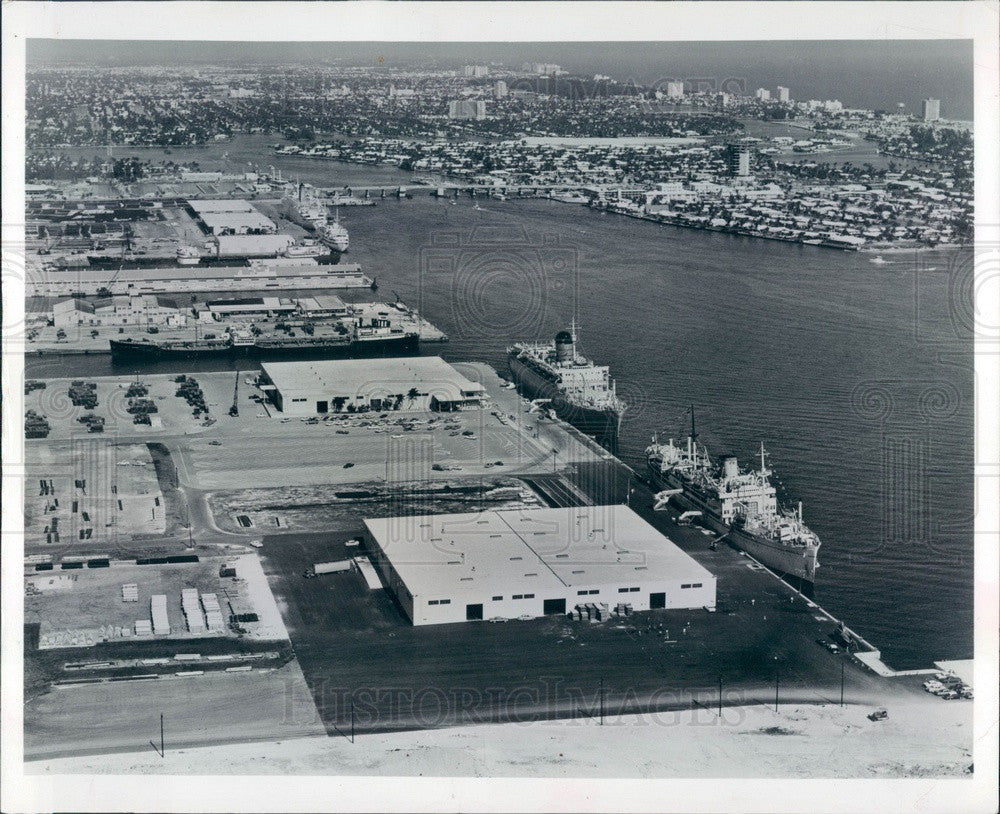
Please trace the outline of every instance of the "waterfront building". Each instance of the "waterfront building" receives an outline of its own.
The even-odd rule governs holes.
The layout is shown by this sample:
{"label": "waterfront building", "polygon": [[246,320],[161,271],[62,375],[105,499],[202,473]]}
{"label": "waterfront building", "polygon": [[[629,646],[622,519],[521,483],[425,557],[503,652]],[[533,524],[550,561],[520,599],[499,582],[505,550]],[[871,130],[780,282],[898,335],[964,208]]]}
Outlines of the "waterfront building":
{"label": "waterfront building", "polygon": [[924,99],[922,105],[922,117],[924,121],[929,122],[940,120],[940,99]]}
{"label": "waterfront building", "polygon": [[508,88],[507,83],[503,80],[497,80],[494,84],[494,96],[499,99],[508,97]]}
{"label": "waterfront building", "polygon": [[86,326],[90,327],[105,326],[157,326],[164,325],[181,326],[187,323],[187,317],[176,300],[156,295],[131,294],[106,297],[91,301],[75,298],[66,299],[55,303],[51,311],[54,327],[59,328]]}
{"label": "waterfront building", "polygon": [[632,610],[715,608],[717,578],[627,506],[609,505],[566,508],[519,509],[468,513],[366,519],[364,538],[376,568],[414,626],[492,619],[512,619],[566,614],[578,606],[587,606],[588,614],[605,614],[620,605],[630,605]]}
{"label": "waterfront building", "polygon": [[781,86],[777,86],[777,91],[778,101],[785,103],[790,102],[790,93],[789,88]]}
{"label": "waterfront building", "polygon": [[[275,406],[285,415],[306,416],[336,412],[375,411],[394,409],[413,411],[451,411],[482,407],[487,397],[484,385],[468,379],[439,357],[407,357],[380,359],[325,360],[298,362],[266,362],[262,364],[264,389]],[[386,332],[391,331],[390,325],[385,325]]]}
{"label": "waterfront building", "polygon": [[486,118],[486,106],[485,101],[479,100],[455,100],[449,102],[449,119],[470,119],[481,120]]}
{"label": "waterfront building", "polygon": [[727,165],[730,175],[737,176],[748,176],[750,173],[750,147],[744,144],[728,144],[726,150]]}
{"label": "waterfront building", "polygon": [[489,72],[489,67],[484,65],[468,65],[464,67],[464,77],[479,78],[488,76]]}
{"label": "waterfront building", "polygon": [[761,101],[766,101],[770,100],[771,96],[770,91],[764,88],[758,88],[755,93],[756,98]]}

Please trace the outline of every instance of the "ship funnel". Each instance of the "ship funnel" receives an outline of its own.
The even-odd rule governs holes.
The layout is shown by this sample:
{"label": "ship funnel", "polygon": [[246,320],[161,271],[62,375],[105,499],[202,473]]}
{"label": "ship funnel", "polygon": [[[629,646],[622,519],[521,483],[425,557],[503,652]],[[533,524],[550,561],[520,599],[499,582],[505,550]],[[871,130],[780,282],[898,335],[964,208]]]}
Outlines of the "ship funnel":
{"label": "ship funnel", "polygon": [[555,336],[556,356],[557,363],[568,363],[574,361],[576,356],[574,339],[571,333],[567,331],[561,331]]}
{"label": "ship funnel", "polygon": [[727,480],[737,477],[739,473],[738,461],[736,457],[730,456],[723,459],[722,470],[723,478]]}

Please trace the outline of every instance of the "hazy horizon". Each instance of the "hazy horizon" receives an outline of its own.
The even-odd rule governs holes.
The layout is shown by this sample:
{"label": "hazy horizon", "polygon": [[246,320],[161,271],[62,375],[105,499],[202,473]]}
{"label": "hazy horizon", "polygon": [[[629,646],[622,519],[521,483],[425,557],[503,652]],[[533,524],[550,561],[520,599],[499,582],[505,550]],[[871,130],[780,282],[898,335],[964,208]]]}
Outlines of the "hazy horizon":
{"label": "hazy horizon", "polygon": [[973,52],[971,40],[904,40],[592,43],[550,42],[527,43],[331,42],[248,42],[72,40],[28,40],[27,59],[29,69],[75,63],[125,67],[216,65],[225,66],[317,62],[338,65],[453,67],[464,62],[497,63],[516,69],[525,61],[557,63],[573,75],[607,74],[618,80],[649,84],[667,79],[706,80],[720,86],[727,80],[741,81],[749,93],[758,87],[789,86],[793,99],[838,99],[849,107],[893,109],[902,101],[909,112],[918,112],[922,98],[941,98],[942,117],[957,119],[973,119]]}

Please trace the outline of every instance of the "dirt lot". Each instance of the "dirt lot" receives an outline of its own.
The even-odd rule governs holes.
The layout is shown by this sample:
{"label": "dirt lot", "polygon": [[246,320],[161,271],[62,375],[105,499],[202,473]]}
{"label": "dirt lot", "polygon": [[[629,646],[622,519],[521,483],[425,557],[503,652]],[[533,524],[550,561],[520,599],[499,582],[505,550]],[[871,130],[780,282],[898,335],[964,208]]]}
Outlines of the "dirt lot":
{"label": "dirt lot", "polygon": [[149,740],[159,742],[161,712],[164,716],[166,750],[222,743],[242,743],[322,734],[324,730],[297,665],[292,662],[273,672],[219,672],[154,681],[133,681],[75,687],[53,691],[28,701],[25,706],[25,759],[29,761],[58,756],[150,749]]}
{"label": "dirt lot", "polygon": [[63,442],[29,442],[26,446],[25,540],[27,544],[40,543],[69,545],[82,540],[102,540],[114,543],[123,538],[165,533],[166,525],[165,505],[149,451],[144,444],[117,443],[114,438],[101,434],[86,434]]}
{"label": "dirt lot", "polygon": [[216,523],[223,531],[262,534],[319,530],[357,522],[358,517],[395,515],[401,500],[422,503],[426,513],[467,512],[471,504],[495,509],[537,506],[542,503],[522,482],[514,478],[483,478],[429,483],[416,483],[402,493],[396,489],[387,489],[385,483],[355,484],[333,490],[325,486],[257,489],[212,493],[209,505]]}

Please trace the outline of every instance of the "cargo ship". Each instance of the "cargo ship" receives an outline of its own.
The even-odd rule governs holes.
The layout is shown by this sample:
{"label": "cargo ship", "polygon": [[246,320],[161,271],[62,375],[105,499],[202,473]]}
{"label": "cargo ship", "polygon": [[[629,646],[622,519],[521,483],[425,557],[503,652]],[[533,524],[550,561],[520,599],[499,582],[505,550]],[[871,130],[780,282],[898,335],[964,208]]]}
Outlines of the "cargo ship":
{"label": "cargo ship", "polygon": [[766,450],[760,445],[760,469],[742,470],[735,456],[724,456],[718,464],[713,461],[705,447],[697,442],[693,407],[691,433],[684,445],[675,445],[672,438],[664,445],[655,438],[646,451],[647,463],[655,485],[664,491],[655,496],[661,503],[673,498],[685,509],[700,514],[701,523],[721,535],[733,546],[744,551],[772,570],[798,578],[811,586],[815,581],[820,540],[803,522],[801,502],[795,511],[779,506],[766,461]]}
{"label": "cargo ship", "polygon": [[311,336],[291,337],[272,334],[256,334],[247,326],[229,325],[221,336],[191,340],[153,339],[149,338],[110,340],[110,348],[113,362],[126,361],[152,361],[191,358],[208,358],[221,356],[244,357],[269,360],[291,357],[306,358],[343,359],[411,356],[419,353],[419,334],[390,328],[388,324],[363,325],[355,323],[350,329],[336,336],[315,337]]}
{"label": "cargo ship", "polygon": [[523,393],[528,395],[557,416],[591,436],[612,452],[617,452],[620,422],[626,406],[617,396],[615,382],[611,377],[607,366],[599,366],[576,352],[576,328],[574,323],[571,331],[560,331],[552,343],[518,343],[508,348],[508,362],[511,374]]}

